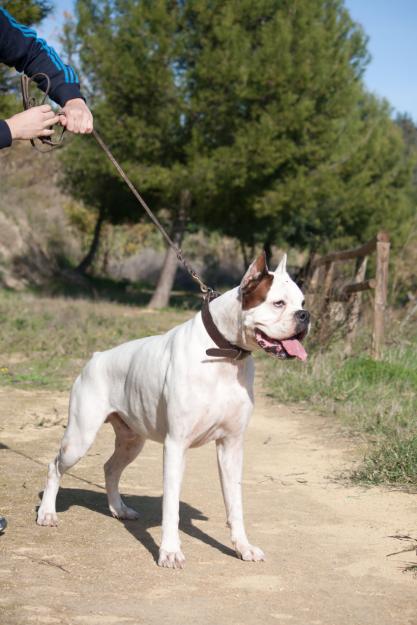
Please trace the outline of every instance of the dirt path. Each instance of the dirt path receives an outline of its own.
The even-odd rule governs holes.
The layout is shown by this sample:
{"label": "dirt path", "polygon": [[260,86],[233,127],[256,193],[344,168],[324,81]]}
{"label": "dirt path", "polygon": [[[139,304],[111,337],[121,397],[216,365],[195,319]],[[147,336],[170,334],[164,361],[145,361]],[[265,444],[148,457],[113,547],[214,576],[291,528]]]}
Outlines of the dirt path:
{"label": "dirt path", "polygon": [[[113,441],[111,427],[104,427],[89,455],[73,469],[73,474],[89,482],[66,475],[58,501],[59,529],[36,527],[33,514],[45,479],[45,465],[55,453],[66,418],[67,395],[0,389],[0,471],[1,511],[9,517],[9,528],[0,541],[0,625],[54,624],[79,625],[143,624],[148,625],[261,625],[404,625],[417,623],[417,578],[400,570],[409,563],[417,564],[414,551],[387,558],[387,554],[401,550],[407,544],[389,535],[417,535],[417,496],[375,488],[369,490],[345,485],[332,479],[351,463],[353,455],[348,442],[337,435],[328,420],[259,401],[247,438],[244,487],[247,529],[250,539],[264,549],[268,560],[264,563],[244,563],[235,558],[229,546],[213,445],[190,452],[182,498],[182,542],[187,561],[184,571],[161,570],[154,563],[160,536],[161,446],[148,443],[139,459],[127,470],[121,483],[129,504],[142,512],[142,521],[121,523],[111,518],[107,511],[101,467],[111,452]],[[24,456],[38,460],[42,466]]]}

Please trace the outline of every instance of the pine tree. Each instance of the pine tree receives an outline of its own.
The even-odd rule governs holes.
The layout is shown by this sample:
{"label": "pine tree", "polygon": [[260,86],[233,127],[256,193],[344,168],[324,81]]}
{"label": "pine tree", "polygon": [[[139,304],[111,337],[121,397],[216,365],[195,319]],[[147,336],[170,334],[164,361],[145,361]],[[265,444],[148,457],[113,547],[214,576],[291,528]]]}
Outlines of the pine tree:
{"label": "pine tree", "polygon": [[368,61],[365,36],[360,27],[353,22],[341,1],[278,0],[211,2],[209,11],[204,0],[185,3],[185,31],[190,41],[189,48],[193,114],[197,121],[193,126],[194,165],[201,176],[199,203],[202,220],[250,244],[260,240],[267,249],[273,243],[323,249],[329,240],[343,244],[366,239],[380,226],[395,230],[399,220],[407,217],[410,208],[407,198],[411,162],[404,157],[403,143],[389,116],[388,105],[365,93],[361,77]]}
{"label": "pine tree", "polygon": [[[114,5],[110,2],[87,2],[80,0],[77,5],[78,21],[76,32],[82,73],[91,90],[97,127],[132,179],[146,196],[150,205],[170,215],[171,233],[177,243],[181,242],[185,213],[189,204],[188,184],[190,176],[184,161],[184,131],[181,123],[184,101],[176,67],[177,49],[178,8],[176,4],[160,0],[149,2],[123,1]],[[64,156],[67,186],[74,195],[98,210],[98,219],[119,223],[126,220],[137,221],[143,217],[140,208],[95,143],[83,138],[74,142]],[[169,254],[164,273],[168,274],[169,285],[163,291],[169,295],[176,267],[176,258]],[[166,295],[159,305],[167,305]]]}

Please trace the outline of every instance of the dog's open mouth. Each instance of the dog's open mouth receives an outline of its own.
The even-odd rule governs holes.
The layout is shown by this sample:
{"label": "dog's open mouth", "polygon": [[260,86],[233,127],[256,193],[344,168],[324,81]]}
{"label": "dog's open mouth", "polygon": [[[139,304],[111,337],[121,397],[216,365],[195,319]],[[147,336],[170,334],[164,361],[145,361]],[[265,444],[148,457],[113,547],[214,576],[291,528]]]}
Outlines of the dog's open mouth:
{"label": "dog's open mouth", "polygon": [[279,358],[296,358],[302,361],[307,361],[307,353],[301,342],[305,337],[307,332],[302,332],[290,338],[281,340],[275,339],[268,336],[263,332],[256,328],[255,331],[255,338],[258,345],[265,351],[270,354]]}

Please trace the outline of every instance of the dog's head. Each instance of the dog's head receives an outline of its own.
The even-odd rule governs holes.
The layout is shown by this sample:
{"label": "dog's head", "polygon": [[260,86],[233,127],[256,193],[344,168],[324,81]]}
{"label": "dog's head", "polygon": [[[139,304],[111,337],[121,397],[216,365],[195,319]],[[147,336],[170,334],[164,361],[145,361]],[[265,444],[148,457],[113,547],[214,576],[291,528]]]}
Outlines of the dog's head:
{"label": "dog's head", "polygon": [[286,270],[286,254],[282,259],[275,272],[269,272],[264,252],[249,267],[241,282],[239,290],[242,304],[242,317],[244,334],[247,342],[252,348],[259,347],[279,358],[295,357],[305,362],[307,354],[301,343],[308,332],[310,323],[310,313],[304,309],[304,298],[302,292],[288,274]]}

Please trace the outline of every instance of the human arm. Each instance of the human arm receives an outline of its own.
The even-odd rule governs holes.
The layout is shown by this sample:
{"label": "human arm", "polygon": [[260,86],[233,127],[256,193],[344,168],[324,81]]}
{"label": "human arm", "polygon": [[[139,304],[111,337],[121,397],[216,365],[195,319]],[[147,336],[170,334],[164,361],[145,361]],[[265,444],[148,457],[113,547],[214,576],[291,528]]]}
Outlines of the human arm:
{"label": "human arm", "polygon": [[[48,84],[47,78],[35,75],[40,73],[48,75],[50,82],[50,89],[49,96],[63,108],[65,115],[65,121],[61,115],[60,121],[72,132],[92,132],[93,119],[81,93],[78,78],[72,67],[64,64],[54,49],[49,46],[43,39],[39,38],[34,30],[18,22],[4,9],[0,7],[0,61],[26,74],[30,77],[34,76],[40,88],[46,91]],[[0,120],[0,147],[5,147],[11,143],[6,122]]]}

